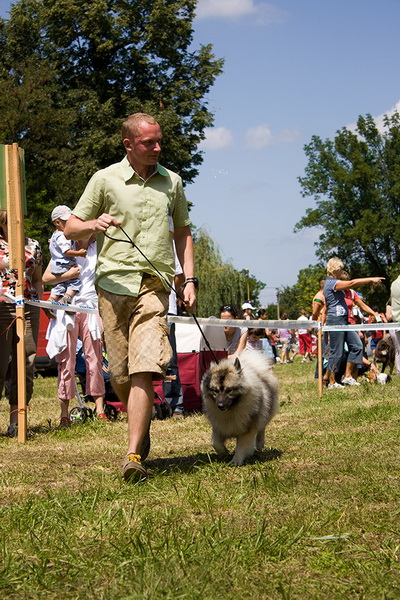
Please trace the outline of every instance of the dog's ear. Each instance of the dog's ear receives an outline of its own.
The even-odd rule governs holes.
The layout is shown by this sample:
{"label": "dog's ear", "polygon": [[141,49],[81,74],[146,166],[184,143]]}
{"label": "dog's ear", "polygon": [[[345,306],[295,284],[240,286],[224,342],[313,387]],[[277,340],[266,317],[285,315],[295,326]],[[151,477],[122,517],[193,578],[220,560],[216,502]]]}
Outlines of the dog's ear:
{"label": "dog's ear", "polygon": [[238,357],[237,356],[234,362],[234,365],[237,371],[240,372],[241,372],[242,368],[241,369],[241,364]]}

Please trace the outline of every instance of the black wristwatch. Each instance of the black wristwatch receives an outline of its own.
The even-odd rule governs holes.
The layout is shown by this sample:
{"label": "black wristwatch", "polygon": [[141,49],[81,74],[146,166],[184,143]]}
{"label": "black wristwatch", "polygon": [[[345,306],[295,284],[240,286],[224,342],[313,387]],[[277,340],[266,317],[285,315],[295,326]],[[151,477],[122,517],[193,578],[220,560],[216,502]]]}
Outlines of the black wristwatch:
{"label": "black wristwatch", "polygon": [[185,280],[182,287],[184,287],[189,283],[193,283],[196,289],[197,289],[199,284],[198,283],[198,279],[195,277],[190,277],[186,279]]}

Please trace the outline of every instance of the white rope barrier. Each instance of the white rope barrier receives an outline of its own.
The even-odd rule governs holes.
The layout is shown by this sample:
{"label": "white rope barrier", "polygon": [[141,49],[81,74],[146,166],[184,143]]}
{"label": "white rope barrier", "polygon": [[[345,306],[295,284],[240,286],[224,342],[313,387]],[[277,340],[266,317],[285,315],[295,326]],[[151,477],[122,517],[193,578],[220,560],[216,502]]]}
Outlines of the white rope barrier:
{"label": "white rope barrier", "polygon": [[25,304],[36,306],[53,310],[62,310],[77,313],[77,312],[98,314],[98,309],[96,308],[80,305],[66,304],[55,302],[42,301],[36,300],[25,300]]}
{"label": "white rope barrier", "polygon": [[[206,326],[229,327],[245,327],[249,328],[290,329],[318,328],[322,325],[318,322],[314,321],[303,322],[305,321],[291,320],[284,321],[280,320],[256,320],[222,319],[218,319],[215,317],[209,317],[207,318],[197,318],[198,324]],[[168,322],[175,323],[195,324],[194,318],[188,317],[176,316],[168,315]]]}
{"label": "white rope barrier", "polygon": [[[344,325],[326,325],[322,326],[320,322],[316,321],[280,320],[266,320],[220,319],[212,316],[207,318],[197,318],[198,323],[202,326],[226,327],[276,329],[292,329],[296,330],[303,329],[322,329],[322,332],[341,331],[365,331],[400,330],[400,323],[372,323]],[[98,309],[87,306],[35,300],[29,300],[21,298],[15,299],[7,295],[7,302],[16,304],[23,302],[29,305],[36,306],[53,310],[62,310],[76,313],[80,312],[98,314]],[[196,325],[195,321],[192,317],[168,315],[167,319],[169,323],[178,323],[190,325]]]}
{"label": "white rope barrier", "polygon": [[357,331],[396,330],[400,330],[400,323],[394,323],[392,322],[388,323],[374,323],[341,325],[337,325],[323,326],[322,329],[323,332],[338,331],[348,331],[350,330]]}

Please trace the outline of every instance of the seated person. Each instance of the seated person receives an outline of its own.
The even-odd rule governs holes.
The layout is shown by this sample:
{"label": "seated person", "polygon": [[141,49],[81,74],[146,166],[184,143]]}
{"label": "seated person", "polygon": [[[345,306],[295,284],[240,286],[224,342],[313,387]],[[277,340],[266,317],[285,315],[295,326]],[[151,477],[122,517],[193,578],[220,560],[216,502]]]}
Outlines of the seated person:
{"label": "seated person", "polygon": [[[228,358],[235,358],[239,353],[238,348],[240,344],[244,348],[247,337],[247,328],[231,327],[224,327],[224,331],[227,344]],[[233,304],[228,304],[220,308],[220,319],[233,320],[238,318],[238,310]]]}
{"label": "seated person", "polygon": [[248,330],[245,348],[246,351],[256,351],[263,352],[263,346],[261,340],[261,338],[265,336],[265,330],[261,328],[249,328]]}

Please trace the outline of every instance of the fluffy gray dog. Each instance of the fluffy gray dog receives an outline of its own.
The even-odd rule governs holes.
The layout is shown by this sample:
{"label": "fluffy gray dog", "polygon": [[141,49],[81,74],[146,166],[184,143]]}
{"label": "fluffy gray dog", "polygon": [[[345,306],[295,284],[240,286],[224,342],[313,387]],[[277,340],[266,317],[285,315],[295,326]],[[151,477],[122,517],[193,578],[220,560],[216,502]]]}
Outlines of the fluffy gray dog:
{"label": "fluffy gray dog", "polygon": [[229,438],[236,438],[236,449],[230,464],[240,465],[257,450],[262,450],[264,446],[266,426],[279,409],[278,398],[278,382],[271,369],[271,363],[261,352],[244,352],[240,355],[240,359],[225,359],[217,364],[212,363],[202,379],[201,388],[204,412],[212,427],[212,444],[217,453],[221,455],[228,455],[225,443]]}

